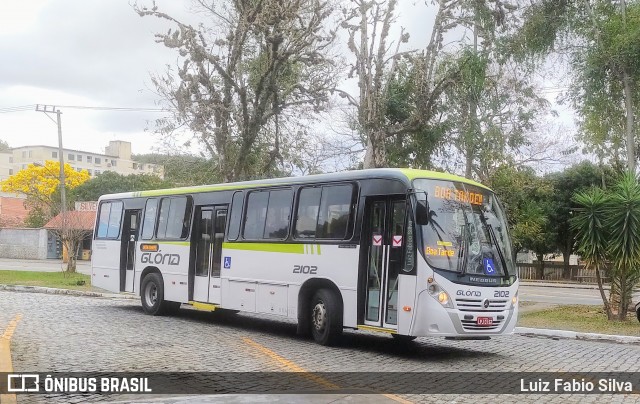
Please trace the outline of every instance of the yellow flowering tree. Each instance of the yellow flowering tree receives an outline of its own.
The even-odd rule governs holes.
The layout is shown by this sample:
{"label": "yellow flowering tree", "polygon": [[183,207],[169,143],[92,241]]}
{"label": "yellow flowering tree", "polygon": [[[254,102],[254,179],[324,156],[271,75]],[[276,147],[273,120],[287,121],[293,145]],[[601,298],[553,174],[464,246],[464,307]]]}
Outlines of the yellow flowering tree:
{"label": "yellow flowering tree", "polygon": [[[0,182],[0,186],[3,192],[23,194],[27,196],[27,205],[43,218],[40,220],[48,220],[60,210],[59,179],[60,166],[59,162],[53,161],[46,161],[44,165],[29,164],[25,169],[19,171],[5,180]],[[75,170],[69,165],[65,163],[64,167],[65,179],[65,189],[72,189],[82,184],[91,178],[85,169],[79,172]]]}

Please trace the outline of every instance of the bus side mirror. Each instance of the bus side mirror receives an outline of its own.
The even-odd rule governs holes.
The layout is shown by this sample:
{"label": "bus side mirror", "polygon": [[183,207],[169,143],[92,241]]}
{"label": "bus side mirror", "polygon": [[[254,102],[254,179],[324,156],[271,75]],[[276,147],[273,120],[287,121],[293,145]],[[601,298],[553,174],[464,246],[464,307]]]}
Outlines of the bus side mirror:
{"label": "bus side mirror", "polygon": [[419,225],[427,225],[429,221],[429,206],[427,200],[417,200],[416,207],[416,223]]}

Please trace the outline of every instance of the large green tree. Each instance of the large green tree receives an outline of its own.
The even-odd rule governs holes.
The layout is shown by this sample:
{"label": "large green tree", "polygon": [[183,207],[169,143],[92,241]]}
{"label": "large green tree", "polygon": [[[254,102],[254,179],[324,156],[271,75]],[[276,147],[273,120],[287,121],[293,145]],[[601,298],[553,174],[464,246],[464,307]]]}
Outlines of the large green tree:
{"label": "large green tree", "polygon": [[498,168],[493,174],[488,183],[498,196],[505,208],[507,216],[515,254],[519,251],[526,249],[534,252],[538,259],[541,279],[544,275],[543,258],[545,254],[553,252],[555,248],[556,230],[554,224],[550,219],[552,209],[551,198],[553,191],[552,184],[547,180],[536,175],[533,169],[526,167],[516,167],[505,165]]}
{"label": "large green tree", "polygon": [[569,91],[570,98],[579,114],[580,136],[590,150],[601,158],[614,162],[625,161],[628,170],[635,171],[637,157],[636,152],[636,124],[640,103],[640,97],[637,93],[637,84],[640,79],[640,3],[636,1],[618,0],[534,0],[524,11],[524,23],[513,39],[511,49],[517,59],[538,61],[545,60],[540,57],[552,54],[568,61],[572,75]]}
{"label": "large green tree", "polygon": [[123,175],[111,171],[107,171],[91,179],[71,190],[70,195],[70,200],[77,201],[96,201],[102,195],[114,193],[138,191],[168,188],[174,186],[171,182],[161,179],[155,175],[147,174]]}
{"label": "large green tree", "polygon": [[570,255],[574,253],[575,239],[575,234],[570,225],[570,220],[575,203],[573,199],[574,194],[585,191],[592,187],[598,186],[602,186],[605,174],[607,178],[611,178],[612,174],[608,169],[597,166],[587,161],[583,161],[560,172],[550,174],[545,177],[549,180],[554,190],[550,196],[550,200],[552,207],[549,212],[549,221],[555,225],[555,249],[562,252],[564,264],[563,275],[566,279],[570,277],[569,263]]}
{"label": "large green tree", "polygon": [[286,155],[283,150],[305,133],[295,129],[312,119],[326,107],[331,90],[335,87],[339,66],[332,48],[336,32],[327,27],[334,10],[332,2],[325,0],[281,1],[277,0],[241,1],[213,1],[198,0],[193,3],[203,22],[197,26],[185,23],[153,7],[136,7],[138,15],[155,17],[170,22],[175,28],[166,33],[156,35],[156,41],[179,53],[178,67],[169,70],[165,75],[152,78],[154,85],[173,112],[172,116],[157,121],[157,131],[164,137],[174,137],[181,132],[201,147],[204,154],[213,161],[222,182],[276,175]]}
{"label": "large green tree", "polygon": [[215,160],[199,156],[180,154],[176,155],[170,154],[151,153],[149,154],[136,155],[132,157],[136,161],[144,163],[159,164],[164,167],[164,179],[176,186],[186,186],[212,184],[221,182],[222,180]]}

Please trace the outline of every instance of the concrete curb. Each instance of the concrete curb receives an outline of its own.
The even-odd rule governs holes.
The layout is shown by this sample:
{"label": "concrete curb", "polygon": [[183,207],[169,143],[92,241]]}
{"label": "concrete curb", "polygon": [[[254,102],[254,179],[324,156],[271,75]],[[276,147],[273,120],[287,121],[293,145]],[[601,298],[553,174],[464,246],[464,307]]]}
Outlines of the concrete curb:
{"label": "concrete curb", "polygon": [[587,333],[562,330],[542,329],[522,327],[516,327],[514,334],[526,336],[530,336],[543,337],[555,339],[572,339],[590,341],[610,342],[622,344],[631,344],[640,345],[640,337],[619,335],[614,335],[591,333]]}
{"label": "concrete curb", "polygon": [[109,298],[114,298],[137,299],[138,297],[131,294],[118,294],[84,291],[65,289],[34,286],[10,285],[0,284],[0,290],[19,292],[36,293],[77,296]]}

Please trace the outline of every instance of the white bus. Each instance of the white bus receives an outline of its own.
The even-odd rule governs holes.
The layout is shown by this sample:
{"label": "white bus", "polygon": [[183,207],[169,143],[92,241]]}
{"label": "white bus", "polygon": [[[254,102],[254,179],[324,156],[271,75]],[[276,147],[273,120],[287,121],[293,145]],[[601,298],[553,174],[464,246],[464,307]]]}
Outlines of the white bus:
{"label": "white bus", "polygon": [[107,195],[100,198],[92,248],[92,285],[114,292],[131,292],[139,295],[145,312],[156,316],[186,304],[202,310],[226,309],[298,319],[298,333],[311,334],[319,344],[333,344],[345,328],[386,332],[399,339],[410,340],[418,336],[480,338],[511,333],[516,325],[518,281],[504,213],[493,191],[478,183],[448,174],[412,169],[374,169],[339,173]]}

